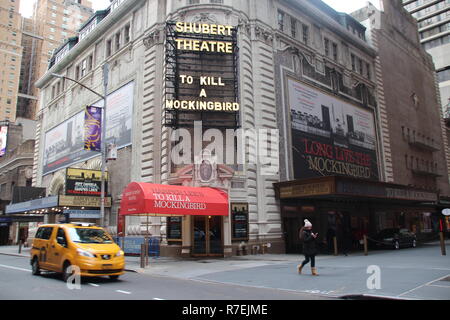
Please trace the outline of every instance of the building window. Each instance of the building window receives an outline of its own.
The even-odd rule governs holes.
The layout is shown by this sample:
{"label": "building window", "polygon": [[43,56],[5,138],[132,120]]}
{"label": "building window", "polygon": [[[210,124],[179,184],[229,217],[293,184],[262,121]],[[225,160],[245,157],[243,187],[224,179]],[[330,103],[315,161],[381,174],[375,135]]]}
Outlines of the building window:
{"label": "building window", "polygon": [[80,77],[80,66],[76,66],[75,71],[75,78],[77,81]]}
{"label": "building window", "polygon": [[130,40],[130,24],[127,24],[124,29],[124,42],[125,44],[129,42]]}
{"label": "building window", "polygon": [[93,67],[93,55],[89,55],[91,56],[88,56],[87,61],[87,65],[88,71],[91,71]]}
{"label": "building window", "polygon": [[358,59],[359,72],[362,76],[363,74],[363,63],[362,59]]}
{"label": "building window", "polygon": [[200,0],[188,0],[187,3],[188,5],[195,4],[199,4],[200,2]]}
{"label": "building window", "polygon": [[87,61],[88,60],[84,59],[81,64],[81,73],[80,78],[84,77],[86,75],[87,71]]}
{"label": "building window", "polygon": [[297,29],[297,23],[295,22],[297,22],[292,16],[291,19],[291,34],[293,38],[296,38],[297,32],[296,27]]}
{"label": "building window", "polygon": [[308,26],[303,24],[302,27],[303,43],[307,45],[309,40],[309,28]]}
{"label": "building window", "polygon": [[284,31],[284,19],[285,15],[284,12],[283,12],[279,10],[278,13],[278,26],[280,31]]}
{"label": "building window", "polygon": [[351,54],[351,59],[352,71],[356,71],[356,60],[355,55]]}
{"label": "building window", "polygon": [[121,32],[115,34],[115,51],[118,51],[120,48],[121,43],[120,42],[121,38],[120,33]]}
{"label": "building window", "polygon": [[333,59],[334,61],[338,61],[338,45],[335,43],[332,44],[333,50]]}
{"label": "building window", "polygon": [[367,77],[370,81],[371,77],[371,67],[369,63],[366,63],[366,71]]}
{"label": "building window", "polygon": [[223,0],[210,0],[210,3],[219,4],[223,4]]}
{"label": "building window", "polygon": [[111,39],[107,41],[106,46],[106,56],[109,57],[112,53],[112,41]]}
{"label": "building window", "polygon": [[329,47],[329,43],[330,43],[329,39],[325,38],[324,39],[324,44],[325,54],[328,58],[330,52]]}

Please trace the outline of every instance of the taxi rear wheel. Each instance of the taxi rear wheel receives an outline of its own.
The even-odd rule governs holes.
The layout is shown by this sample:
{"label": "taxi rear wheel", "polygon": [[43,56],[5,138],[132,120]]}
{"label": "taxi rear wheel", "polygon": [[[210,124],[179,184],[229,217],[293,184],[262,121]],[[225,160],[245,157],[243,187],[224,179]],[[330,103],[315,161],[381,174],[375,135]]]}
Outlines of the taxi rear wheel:
{"label": "taxi rear wheel", "polygon": [[37,258],[38,257],[35,257],[32,262],[32,274],[35,275],[40,275],[40,271],[39,262]]}

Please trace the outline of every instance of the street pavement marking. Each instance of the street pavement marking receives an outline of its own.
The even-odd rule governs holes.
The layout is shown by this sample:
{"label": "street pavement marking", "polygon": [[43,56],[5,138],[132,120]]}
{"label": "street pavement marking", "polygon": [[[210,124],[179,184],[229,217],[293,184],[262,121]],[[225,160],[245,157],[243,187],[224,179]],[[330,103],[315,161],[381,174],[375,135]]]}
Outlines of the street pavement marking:
{"label": "street pavement marking", "polygon": [[438,285],[430,285],[428,286],[434,287],[449,288],[450,290],[450,286]]}
{"label": "street pavement marking", "polygon": [[90,283],[88,284],[95,287],[99,287],[99,285],[98,284]]}
{"label": "street pavement marking", "polygon": [[131,294],[131,292],[124,291],[120,290],[116,290],[116,292],[126,294]]}
{"label": "street pavement marking", "polygon": [[157,298],[153,298],[153,300],[164,300],[166,299]]}
{"label": "street pavement marking", "polygon": [[0,267],[8,268],[11,269],[18,270],[22,271],[31,272],[31,270],[17,267],[9,266],[0,264]]}
{"label": "street pavement marking", "polygon": [[422,285],[398,295],[399,297],[406,294],[411,293],[413,291],[417,290],[426,286],[430,286],[433,283],[441,280],[449,276],[450,276],[450,274],[448,274],[444,276],[434,280],[428,282]]}

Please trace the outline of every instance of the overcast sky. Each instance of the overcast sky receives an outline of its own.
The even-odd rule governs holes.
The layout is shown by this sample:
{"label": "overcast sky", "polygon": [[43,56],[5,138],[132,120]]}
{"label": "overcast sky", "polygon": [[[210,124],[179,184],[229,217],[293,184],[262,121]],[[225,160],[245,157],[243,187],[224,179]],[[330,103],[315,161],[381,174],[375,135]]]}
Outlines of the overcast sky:
{"label": "overcast sky", "polygon": [[[349,13],[361,8],[365,6],[368,1],[366,0],[322,0],[325,2],[337,11]],[[22,0],[21,2],[20,11],[23,16],[30,17],[32,14],[33,5],[32,4],[36,0]],[[102,10],[106,8],[110,5],[110,0],[91,0],[93,4],[93,10]],[[379,9],[379,0],[372,0],[371,2]]]}
{"label": "overcast sky", "polygon": [[[361,8],[366,6],[367,2],[370,2],[367,0],[322,0],[337,11],[340,12],[350,13],[355,11]],[[370,1],[373,5],[379,9],[380,9],[379,0],[374,0]]]}
{"label": "overcast sky", "polygon": [[[36,0],[21,0],[20,7],[20,12],[23,16],[27,17],[31,17],[32,16],[33,4],[34,4]],[[93,9],[96,11],[97,10],[102,10],[106,8],[110,5],[110,1],[108,0],[91,0],[93,5]]]}

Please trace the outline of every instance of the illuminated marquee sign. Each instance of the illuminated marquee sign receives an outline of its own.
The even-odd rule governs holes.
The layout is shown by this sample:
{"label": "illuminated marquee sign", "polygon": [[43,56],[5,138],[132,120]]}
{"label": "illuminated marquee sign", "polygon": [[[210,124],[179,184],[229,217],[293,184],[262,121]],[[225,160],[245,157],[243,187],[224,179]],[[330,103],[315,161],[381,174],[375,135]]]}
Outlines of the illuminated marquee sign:
{"label": "illuminated marquee sign", "polygon": [[237,65],[238,52],[237,43],[237,31],[235,27],[224,25],[181,22],[167,22],[166,75],[165,126],[173,127],[191,127],[195,121],[202,121],[204,127],[227,128],[239,128],[239,121],[238,117],[240,109],[238,98]]}
{"label": "illuminated marquee sign", "polygon": [[[74,168],[66,168],[66,195],[89,196],[94,196],[101,197],[101,171],[95,170],[82,169]],[[108,173],[105,171],[105,190],[107,190]]]}

